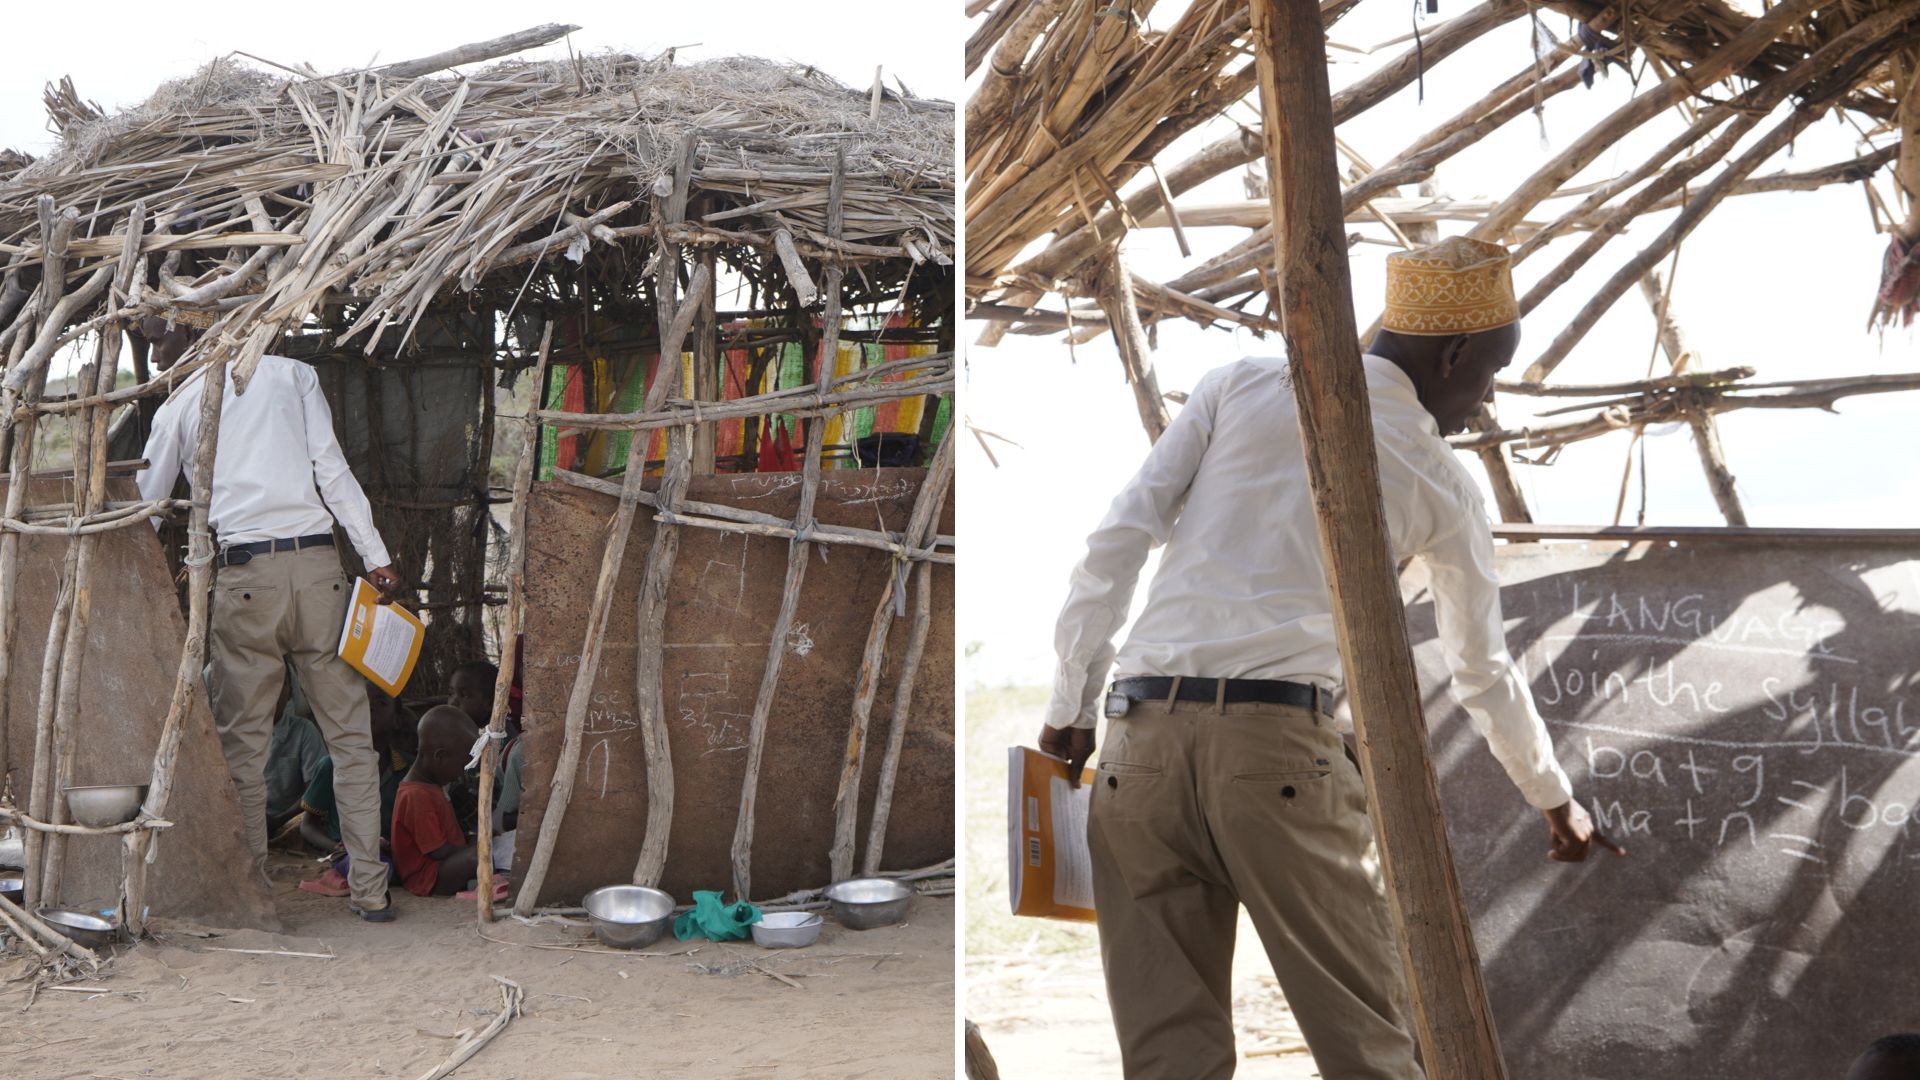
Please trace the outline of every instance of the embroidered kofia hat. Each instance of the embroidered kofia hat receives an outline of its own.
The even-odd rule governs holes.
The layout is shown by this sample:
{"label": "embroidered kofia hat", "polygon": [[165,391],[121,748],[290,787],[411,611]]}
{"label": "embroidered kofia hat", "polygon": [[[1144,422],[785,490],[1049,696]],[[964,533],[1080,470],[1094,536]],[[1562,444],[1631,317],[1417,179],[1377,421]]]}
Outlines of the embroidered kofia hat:
{"label": "embroidered kofia hat", "polygon": [[1436,336],[1485,331],[1517,322],[1520,316],[1511,277],[1511,257],[1501,245],[1464,237],[1452,237],[1425,248],[1388,255],[1386,266],[1386,306],[1381,325],[1384,329],[1407,335]]}
{"label": "embroidered kofia hat", "polygon": [[163,309],[162,315],[171,326],[183,326],[203,330],[210,328],[218,320],[219,312],[170,304]]}

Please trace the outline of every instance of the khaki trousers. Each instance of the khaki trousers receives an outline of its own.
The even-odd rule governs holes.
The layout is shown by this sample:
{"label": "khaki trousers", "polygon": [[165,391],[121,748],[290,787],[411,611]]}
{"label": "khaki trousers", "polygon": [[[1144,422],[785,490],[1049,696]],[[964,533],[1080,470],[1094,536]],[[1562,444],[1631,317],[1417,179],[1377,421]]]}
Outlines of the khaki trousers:
{"label": "khaki trousers", "polygon": [[1419,1080],[1404,979],[1376,860],[1363,782],[1329,723],[1306,708],[1278,705],[1135,702],[1127,716],[1113,721],[1099,760],[1088,825],[1098,926],[1109,998],[1128,1080],[1195,1080],[1230,1077],[1235,1069],[1230,986],[1238,906],[1245,905],[1324,1080]]}
{"label": "khaki trousers", "polygon": [[219,567],[215,581],[211,617],[212,707],[222,749],[233,779],[256,863],[264,871],[267,839],[265,768],[274,720],[273,712],[284,678],[283,657],[291,660],[333,761],[335,794],[343,841],[351,860],[349,882],[355,902],[375,908],[386,906],[387,870],[379,855],[380,809],[378,765],[372,742],[365,680],[336,655],[351,590],[333,547],[255,555],[249,563]]}

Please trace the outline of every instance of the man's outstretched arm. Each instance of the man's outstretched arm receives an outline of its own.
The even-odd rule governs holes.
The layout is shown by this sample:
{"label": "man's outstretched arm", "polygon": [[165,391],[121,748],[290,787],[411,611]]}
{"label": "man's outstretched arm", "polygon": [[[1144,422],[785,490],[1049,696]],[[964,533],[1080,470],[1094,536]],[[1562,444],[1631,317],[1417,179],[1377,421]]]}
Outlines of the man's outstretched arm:
{"label": "man's outstretched arm", "polygon": [[1528,803],[1543,813],[1550,831],[1549,859],[1574,863],[1585,859],[1594,843],[1623,856],[1626,850],[1594,828],[1586,811],[1574,800],[1570,782],[1554,755],[1551,739],[1506,644],[1491,535],[1477,513],[1460,516],[1427,550],[1426,559],[1433,585],[1437,629],[1454,681],[1454,689],[1472,724]]}

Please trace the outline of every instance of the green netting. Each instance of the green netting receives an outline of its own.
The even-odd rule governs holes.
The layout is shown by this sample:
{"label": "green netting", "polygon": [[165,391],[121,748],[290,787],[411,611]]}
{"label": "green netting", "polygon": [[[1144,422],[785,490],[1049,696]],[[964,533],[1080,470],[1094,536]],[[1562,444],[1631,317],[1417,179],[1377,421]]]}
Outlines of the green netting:
{"label": "green netting", "polygon": [[[799,386],[808,381],[804,351],[798,342],[789,342],[783,345],[775,384],[765,388],[766,392]],[[787,426],[790,438],[796,445],[800,444],[798,420],[792,414],[778,413],[772,415],[772,420]],[[764,440],[773,438],[776,431],[770,424],[763,437],[762,445],[768,445]]]}
{"label": "green netting", "polygon": [[935,418],[932,435],[932,446],[937,447],[946,437],[951,423],[952,403],[952,394],[941,395]]}
{"label": "green netting", "polygon": [[[552,478],[557,459],[558,434],[550,427],[542,428],[536,467],[536,479],[544,481]],[[572,369],[567,365],[554,365],[546,372],[547,384],[544,388],[542,407],[549,409],[563,408],[567,374]],[[560,378],[555,378],[557,372]]]}
{"label": "green netting", "polygon": [[[865,406],[852,413],[849,418],[847,439],[850,444],[873,434],[877,413],[877,406]],[[884,362],[884,350],[878,343],[862,343],[860,368],[866,368]],[[859,461],[856,453],[846,458],[846,467],[859,467]]]}
{"label": "green netting", "polygon": [[[635,412],[643,405],[646,394],[646,366],[644,362],[636,363],[626,382],[615,395],[610,412]],[[648,441],[645,445],[650,445],[652,431],[640,432],[609,432],[607,459],[607,474],[614,475],[624,471],[635,436],[644,436]],[[646,464],[643,451],[642,467]]]}

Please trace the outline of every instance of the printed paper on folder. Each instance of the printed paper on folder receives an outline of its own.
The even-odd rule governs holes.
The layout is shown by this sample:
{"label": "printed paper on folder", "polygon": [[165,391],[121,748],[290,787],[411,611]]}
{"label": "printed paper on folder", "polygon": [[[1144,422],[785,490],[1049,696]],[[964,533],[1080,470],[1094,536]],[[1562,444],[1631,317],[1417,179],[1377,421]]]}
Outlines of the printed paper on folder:
{"label": "printed paper on folder", "polygon": [[1012,914],[1092,922],[1095,917],[1086,829],[1094,772],[1084,769],[1079,789],[1068,786],[1067,763],[1027,747],[1009,748],[1009,883]]}
{"label": "printed paper on folder", "polygon": [[338,656],[389,695],[398,695],[407,683],[419,657],[424,636],[424,625],[420,619],[397,604],[379,604],[379,591],[363,578],[357,580],[341,633]]}

